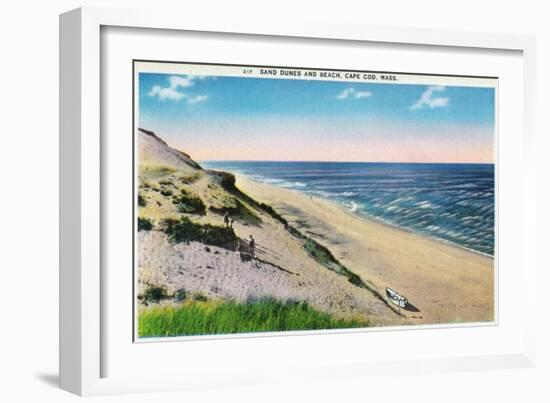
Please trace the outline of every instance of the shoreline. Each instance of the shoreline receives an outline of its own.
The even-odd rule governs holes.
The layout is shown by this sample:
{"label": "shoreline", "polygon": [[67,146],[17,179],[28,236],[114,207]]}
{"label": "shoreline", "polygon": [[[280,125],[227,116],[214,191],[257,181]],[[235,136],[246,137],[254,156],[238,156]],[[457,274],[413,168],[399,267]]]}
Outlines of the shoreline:
{"label": "shoreline", "polygon": [[386,286],[409,298],[413,311],[403,311],[412,323],[433,324],[460,322],[486,322],[494,320],[494,257],[479,251],[472,250],[452,242],[391,224],[379,219],[351,212],[338,202],[307,194],[296,189],[283,188],[272,184],[258,182],[242,174],[235,174],[237,187],[257,200],[270,205],[296,228],[328,247],[341,262],[384,295]]}
{"label": "shoreline", "polygon": [[[478,250],[473,249],[446,239],[435,236],[427,233],[423,233],[410,228],[402,227],[398,225],[382,219],[378,217],[366,214],[364,215],[357,214],[353,211],[346,210],[345,206],[335,201],[316,196],[311,197],[334,204],[338,207],[342,208],[346,212],[354,215],[359,219],[374,222],[381,225],[384,225],[397,230],[411,233],[446,245],[451,246],[470,252],[493,259],[495,256]],[[287,189],[290,190],[300,192],[299,190],[293,189]],[[247,180],[253,180],[248,178],[247,178]]]}
{"label": "shoreline", "polygon": [[360,219],[390,227],[398,230],[412,233],[432,240],[443,244],[452,246],[490,258],[494,260],[494,255],[489,254],[460,244],[444,238],[438,237],[432,234],[414,230],[415,229],[399,226],[399,225],[370,214],[360,214],[353,210],[348,209],[346,205],[337,200],[333,200],[315,195],[311,195],[305,192],[301,191],[296,187],[287,187],[281,186],[271,183],[257,181],[242,173],[231,173],[236,177],[237,183],[239,176],[243,180],[250,181],[262,185],[271,186],[284,191],[294,192],[302,196],[333,204],[337,207],[342,209],[346,213],[351,214]]}

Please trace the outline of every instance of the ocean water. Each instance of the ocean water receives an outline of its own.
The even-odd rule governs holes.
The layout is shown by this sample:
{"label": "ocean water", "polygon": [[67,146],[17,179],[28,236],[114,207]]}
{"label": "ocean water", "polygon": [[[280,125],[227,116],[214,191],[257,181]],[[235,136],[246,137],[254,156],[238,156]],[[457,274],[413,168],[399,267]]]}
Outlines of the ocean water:
{"label": "ocean water", "polygon": [[206,168],[243,174],[254,180],[286,188],[296,189],[307,194],[328,199],[341,204],[354,213],[383,221],[389,224],[429,236],[489,255],[494,255],[494,215],[495,205],[494,182],[494,164],[419,164],[397,163],[283,162],[218,161],[201,162]]}

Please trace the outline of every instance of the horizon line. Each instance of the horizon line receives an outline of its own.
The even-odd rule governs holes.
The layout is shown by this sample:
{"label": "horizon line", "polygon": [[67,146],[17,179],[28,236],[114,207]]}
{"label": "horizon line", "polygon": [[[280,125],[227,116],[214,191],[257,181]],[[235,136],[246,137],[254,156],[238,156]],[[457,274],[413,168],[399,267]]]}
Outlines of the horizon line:
{"label": "horizon line", "polygon": [[495,165],[495,162],[448,162],[406,161],[356,161],[334,160],[264,160],[242,159],[198,159],[197,162],[283,162],[306,163],[355,163],[359,164],[363,163],[384,164],[452,164],[475,165]]}

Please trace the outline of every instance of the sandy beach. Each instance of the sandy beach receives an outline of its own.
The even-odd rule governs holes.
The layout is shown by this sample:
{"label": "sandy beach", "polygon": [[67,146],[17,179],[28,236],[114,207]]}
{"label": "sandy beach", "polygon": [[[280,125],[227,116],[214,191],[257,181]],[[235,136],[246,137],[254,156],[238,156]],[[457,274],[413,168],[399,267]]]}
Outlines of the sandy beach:
{"label": "sandy beach", "polygon": [[409,299],[411,306],[409,310],[402,310],[404,323],[421,324],[494,321],[494,262],[493,258],[424,236],[384,224],[373,219],[361,217],[330,201],[309,196],[296,190],[286,189],[253,181],[242,175],[237,175],[237,187],[257,200],[271,205],[286,219],[303,233],[329,248],[340,261],[383,295],[387,286]]}

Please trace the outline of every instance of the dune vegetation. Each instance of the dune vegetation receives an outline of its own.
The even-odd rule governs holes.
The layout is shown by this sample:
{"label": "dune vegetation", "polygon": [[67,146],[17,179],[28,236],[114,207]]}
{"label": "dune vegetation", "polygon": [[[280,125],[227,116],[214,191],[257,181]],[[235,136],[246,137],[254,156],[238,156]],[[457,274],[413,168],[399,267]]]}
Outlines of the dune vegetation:
{"label": "dune vegetation", "polygon": [[170,218],[162,220],[162,229],[170,238],[174,243],[197,241],[207,245],[219,246],[231,250],[235,250],[238,243],[238,238],[232,228],[219,226],[208,224],[198,224],[193,222],[183,215],[179,220]]}
{"label": "dune vegetation", "polygon": [[140,337],[158,337],[241,333],[306,330],[356,328],[369,326],[369,322],[359,319],[338,319],[331,315],[314,309],[305,302],[298,302],[292,301],[282,302],[268,298],[240,303],[232,301],[217,300],[199,301],[191,299],[177,306],[171,305],[159,305],[140,312],[138,331]]}

